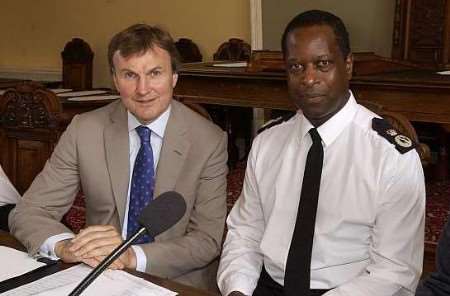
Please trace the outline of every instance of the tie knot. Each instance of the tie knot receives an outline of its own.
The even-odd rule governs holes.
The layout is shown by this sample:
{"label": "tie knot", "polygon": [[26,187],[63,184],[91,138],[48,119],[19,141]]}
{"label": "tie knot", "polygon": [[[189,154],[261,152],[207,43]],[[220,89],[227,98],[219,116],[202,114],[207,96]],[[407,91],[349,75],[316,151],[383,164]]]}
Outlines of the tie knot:
{"label": "tie knot", "polygon": [[151,131],[148,127],[144,126],[141,125],[136,128],[136,131],[140,138],[142,144],[147,143],[145,144],[150,143],[150,137]]}
{"label": "tie knot", "polygon": [[311,128],[309,131],[311,138],[313,142],[313,144],[317,144],[320,143],[321,145],[321,138],[316,128]]}

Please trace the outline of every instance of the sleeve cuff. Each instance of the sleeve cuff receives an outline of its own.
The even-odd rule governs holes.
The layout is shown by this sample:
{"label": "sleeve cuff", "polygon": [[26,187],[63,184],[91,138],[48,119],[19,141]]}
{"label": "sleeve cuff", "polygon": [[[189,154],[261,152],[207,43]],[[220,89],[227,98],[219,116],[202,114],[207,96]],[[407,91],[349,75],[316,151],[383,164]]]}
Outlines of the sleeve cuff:
{"label": "sleeve cuff", "polygon": [[55,246],[58,242],[69,239],[71,239],[76,236],[75,235],[71,233],[64,233],[56,235],[50,237],[41,245],[39,253],[41,256],[52,259],[53,260],[57,260],[61,259],[55,254]]}
{"label": "sleeve cuff", "polygon": [[147,263],[147,259],[146,255],[141,247],[136,245],[132,245],[131,247],[132,247],[136,257],[136,270],[140,272],[146,272]]}
{"label": "sleeve cuff", "polygon": [[256,286],[256,283],[251,280],[250,281],[245,279],[245,277],[235,277],[232,279],[228,280],[222,283],[224,284],[220,288],[221,293],[222,291],[222,295],[227,295],[234,291],[238,291],[244,294],[245,295],[252,295],[254,290]]}

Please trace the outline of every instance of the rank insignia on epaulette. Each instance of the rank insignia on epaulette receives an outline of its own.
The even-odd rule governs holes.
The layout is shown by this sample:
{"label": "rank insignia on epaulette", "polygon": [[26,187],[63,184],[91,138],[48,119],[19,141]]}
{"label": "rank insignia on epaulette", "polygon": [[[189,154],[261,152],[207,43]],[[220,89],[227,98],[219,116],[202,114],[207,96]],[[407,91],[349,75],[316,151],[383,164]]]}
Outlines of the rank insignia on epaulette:
{"label": "rank insignia on epaulette", "polygon": [[292,118],[295,114],[296,113],[289,113],[287,114],[279,117],[275,119],[270,120],[262,125],[257,131],[257,134],[259,134],[265,130],[282,123],[283,122],[287,121]]}
{"label": "rank insignia on epaulette", "polygon": [[389,122],[381,118],[372,118],[372,128],[381,136],[393,144],[398,151],[403,154],[415,148],[416,147],[416,143],[406,136],[402,134],[395,130]]}

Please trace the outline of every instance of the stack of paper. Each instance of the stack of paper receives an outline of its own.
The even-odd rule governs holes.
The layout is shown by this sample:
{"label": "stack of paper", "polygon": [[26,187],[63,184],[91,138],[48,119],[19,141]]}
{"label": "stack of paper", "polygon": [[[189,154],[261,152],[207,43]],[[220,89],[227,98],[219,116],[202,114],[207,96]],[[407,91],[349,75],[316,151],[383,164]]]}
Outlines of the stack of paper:
{"label": "stack of paper", "polygon": [[[123,271],[111,270],[107,270],[87,287],[82,294],[84,296],[100,296],[104,295],[113,296],[146,296],[150,295],[161,296],[172,296],[177,295],[177,293],[151,283],[143,279],[134,276]],[[82,279],[86,277],[92,269],[85,265],[78,265],[73,267],[12,290],[2,294],[2,296],[27,296],[32,295],[49,296],[53,296],[69,295],[72,290],[80,283]]]}
{"label": "stack of paper", "polygon": [[8,247],[0,246],[0,261],[2,265],[2,268],[0,268],[0,281],[4,281],[4,280],[24,274],[30,271],[45,265],[44,263],[39,262],[32,258],[28,256],[28,254]]}
{"label": "stack of paper", "polygon": [[90,96],[72,97],[67,99],[67,100],[72,101],[90,101],[109,100],[114,100],[120,98],[120,96],[118,95],[93,95],[95,96]]}
{"label": "stack of paper", "polygon": [[102,94],[106,94],[108,92],[105,90],[90,90],[86,91],[75,91],[58,93],[57,96],[60,97],[69,97],[86,96]]}

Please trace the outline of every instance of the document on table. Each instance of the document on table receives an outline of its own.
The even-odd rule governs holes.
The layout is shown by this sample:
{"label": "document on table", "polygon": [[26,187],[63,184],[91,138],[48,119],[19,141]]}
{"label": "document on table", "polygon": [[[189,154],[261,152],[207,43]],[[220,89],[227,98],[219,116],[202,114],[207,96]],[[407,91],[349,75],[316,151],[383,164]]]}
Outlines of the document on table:
{"label": "document on table", "polygon": [[65,92],[57,94],[58,97],[70,97],[85,96],[103,94],[105,94],[109,91],[103,90],[88,90],[86,91],[79,91]]}
{"label": "document on table", "polygon": [[[100,296],[104,295],[115,296],[143,296],[147,295],[164,296],[173,296],[178,294],[169,290],[132,275],[123,271],[115,270],[107,270],[91,283],[82,294],[84,296]],[[33,282],[8,291],[2,294],[2,296],[26,296],[30,295],[49,296],[54,296],[69,295],[72,290],[80,283],[82,279],[86,277],[92,269],[84,264],[80,264],[70,268],[40,279]]]}
{"label": "document on table", "polygon": [[14,277],[21,275],[45,265],[45,263],[38,262],[33,258],[29,257],[27,253],[19,251],[15,249],[6,247],[4,246],[0,246],[0,260],[2,267],[0,270],[0,282],[8,279]]}
{"label": "document on table", "polygon": [[92,96],[87,96],[77,97],[73,97],[66,99],[69,101],[90,101],[109,100],[114,100],[120,98],[120,96],[118,95],[96,95]]}
{"label": "document on table", "polygon": [[232,68],[236,68],[247,67],[247,62],[243,61],[245,62],[237,62],[219,63],[215,63],[211,65],[214,67],[221,67]]}
{"label": "document on table", "polygon": [[56,94],[58,94],[66,92],[70,92],[73,90],[71,89],[64,89],[61,88],[57,89],[51,89],[49,90]]}

